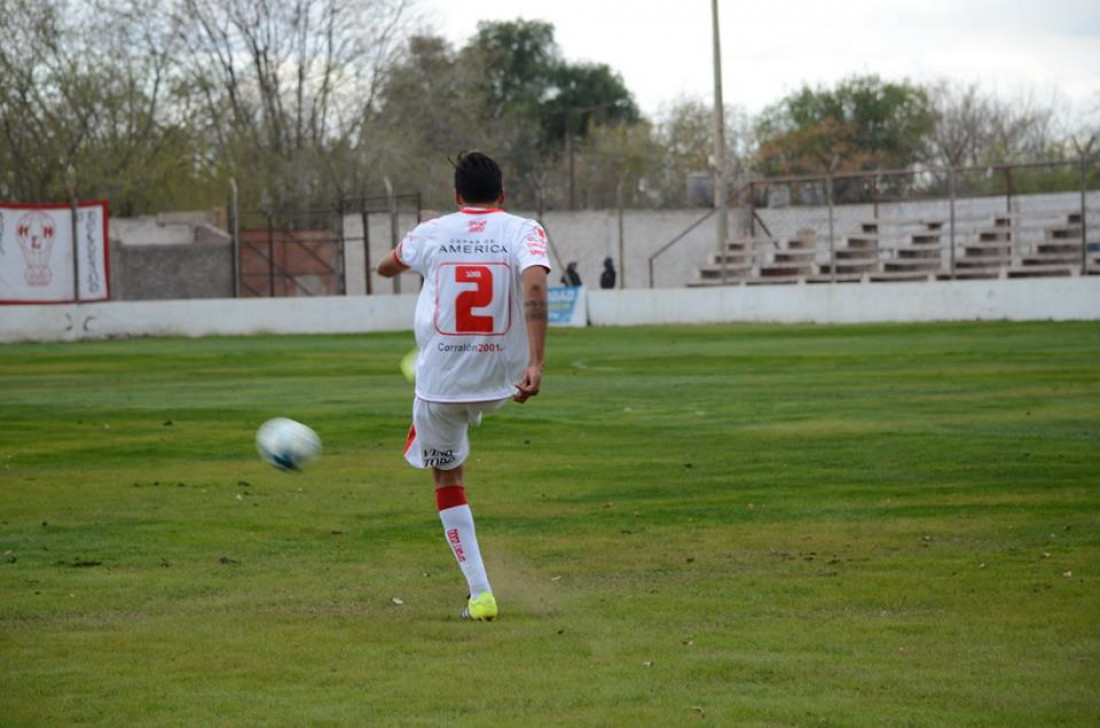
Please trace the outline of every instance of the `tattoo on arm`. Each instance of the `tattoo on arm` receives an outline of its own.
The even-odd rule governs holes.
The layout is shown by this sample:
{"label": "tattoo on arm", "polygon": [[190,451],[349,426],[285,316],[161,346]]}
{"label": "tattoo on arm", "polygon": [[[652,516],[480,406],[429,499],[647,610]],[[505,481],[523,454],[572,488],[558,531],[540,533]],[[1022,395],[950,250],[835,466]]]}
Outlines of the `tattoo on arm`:
{"label": "tattoo on arm", "polygon": [[528,300],[524,302],[525,310],[525,317],[527,321],[538,322],[544,322],[548,321],[548,306],[546,300]]}

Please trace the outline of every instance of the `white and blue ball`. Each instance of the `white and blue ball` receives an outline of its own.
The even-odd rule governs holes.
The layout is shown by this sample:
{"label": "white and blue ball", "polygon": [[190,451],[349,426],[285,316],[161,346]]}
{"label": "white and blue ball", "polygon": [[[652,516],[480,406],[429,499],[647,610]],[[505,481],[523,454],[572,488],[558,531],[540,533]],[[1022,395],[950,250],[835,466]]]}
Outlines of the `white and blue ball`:
{"label": "white and blue ball", "polygon": [[315,431],[306,425],[288,418],[278,417],[267,421],[258,430],[256,436],[257,450],[264,461],[281,470],[295,471],[318,456],[322,450],[321,440]]}

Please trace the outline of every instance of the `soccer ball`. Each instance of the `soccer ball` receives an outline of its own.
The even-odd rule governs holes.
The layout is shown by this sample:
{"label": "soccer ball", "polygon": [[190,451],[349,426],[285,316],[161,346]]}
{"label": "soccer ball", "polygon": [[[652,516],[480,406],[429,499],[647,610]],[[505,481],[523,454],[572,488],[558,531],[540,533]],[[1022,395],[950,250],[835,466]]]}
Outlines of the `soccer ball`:
{"label": "soccer ball", "polygon": [[319,455],[322,449],[320,438],[314,430],[304,424],[287,418],[279,417],[267,421],[258,430],[256,436],[257,450],[264,461],[281,470],[296,470]]}

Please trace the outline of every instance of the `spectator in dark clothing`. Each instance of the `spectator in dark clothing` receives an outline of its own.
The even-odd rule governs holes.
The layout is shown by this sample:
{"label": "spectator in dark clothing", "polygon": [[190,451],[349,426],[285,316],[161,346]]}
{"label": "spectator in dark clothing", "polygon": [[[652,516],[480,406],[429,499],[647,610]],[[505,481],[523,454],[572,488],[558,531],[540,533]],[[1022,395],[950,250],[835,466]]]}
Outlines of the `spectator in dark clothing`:
{"label": "spectator in dark clothing", "polygon": [[561,279],[563,285],[571,287],[578,287],[582,285],[581,279],[576,269],[577,263],[576,261],[570,261]]}
{"label": "spectator in dark clothing", "polygon": [[611,289],[615,288],[616,280],[616,272],[611,257],[606,257],[604,263],[604,269],[600,278],[600,287],[603,289]]}

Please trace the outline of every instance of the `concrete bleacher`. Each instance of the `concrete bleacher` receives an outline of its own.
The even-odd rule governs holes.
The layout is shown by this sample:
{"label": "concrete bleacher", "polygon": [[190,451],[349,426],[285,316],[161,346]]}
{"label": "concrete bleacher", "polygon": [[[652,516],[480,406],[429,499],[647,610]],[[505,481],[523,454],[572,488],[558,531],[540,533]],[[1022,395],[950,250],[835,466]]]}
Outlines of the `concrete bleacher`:
{"label": "concrete bleacher", "polygon": [[1099,221],[1088,229],[1088,241],[1083,241],[1080,211],[1026,216],[1015,212],[955,218],[953,237],[948,219],[884,219],[863,221],[831,247],[811,230],[802,230],[793,238],[736,238],[727,244],[724,274],[721,257],[712,253],[706,265],[698,267],[698,278],[692,286],[843,282],[889,282],[958,279],[993,279],[1090,275],[1100,274],[1100,210],[1093,219]]}
{"label": "concrete bleacher", "polygon": [[855,278],[860,279],[866,274],[877,272],[881,269],[880,250],[880,242],[883,237],[877,222],[865,222],[860,224],[860,229],[857,233],[846,236],[842,245],[833,249],[831,260],[818,264],[819,276],[828,276],[834,279],[838,278],[848,279]]}
{"label": "concrete bleacher", "polygon": [[915,229],[908,233],[906,239],[899,245],[892,249],[892,257],[883,260],[881,271],[871,274],[870,279],[877,282],[925,280],[935,276],[942,269],[943,221],[922,221],[914,224]]}
{"label": "concrete bleacher", "polygon": [[1082,235],[1081,216],[1079,212],[1068,214],[1062,222],[1042,227],[1043,239],[1035,244],[1029,252],[1021,254],[1007,273],[1008,277],[1075,275],[1080,273],[1084,261],[1086,274],[1100,273],[1097,269],[1100,261],[1100,250],[1089,251],[1087,247],[1082,248]]}
{"label": "concrete bleacher", "polygon": [[774,240],[766,238],[739,238],[728,242],[721,253],[712,253],[708,255],[707,263],[699,268],[699,285],[722,284],[723,280],[741,281],[753,275],[756,255],[755,247],[776,244]]}
{"label": "concrete bleacher", "polygon": [[814,233],[808,230],[802,230],[792,239],[779,240],[774,249],[766,252],[765,258],[759,266],[759,276],[755,279],[747,282],[751,284],[788,283],[797,282],[803,277],[812,273],[816,252],[816,241]]}
{"label": "concrete bleacher", "polygon": [[[1009,215],[999,215],[978,226],[956,232],[955,239],[956,252],[954,277],[964,279],[999,278],[1012,262],[1013,244],[1013,218]],[[945,271],[949,277],[951,271]]]}

